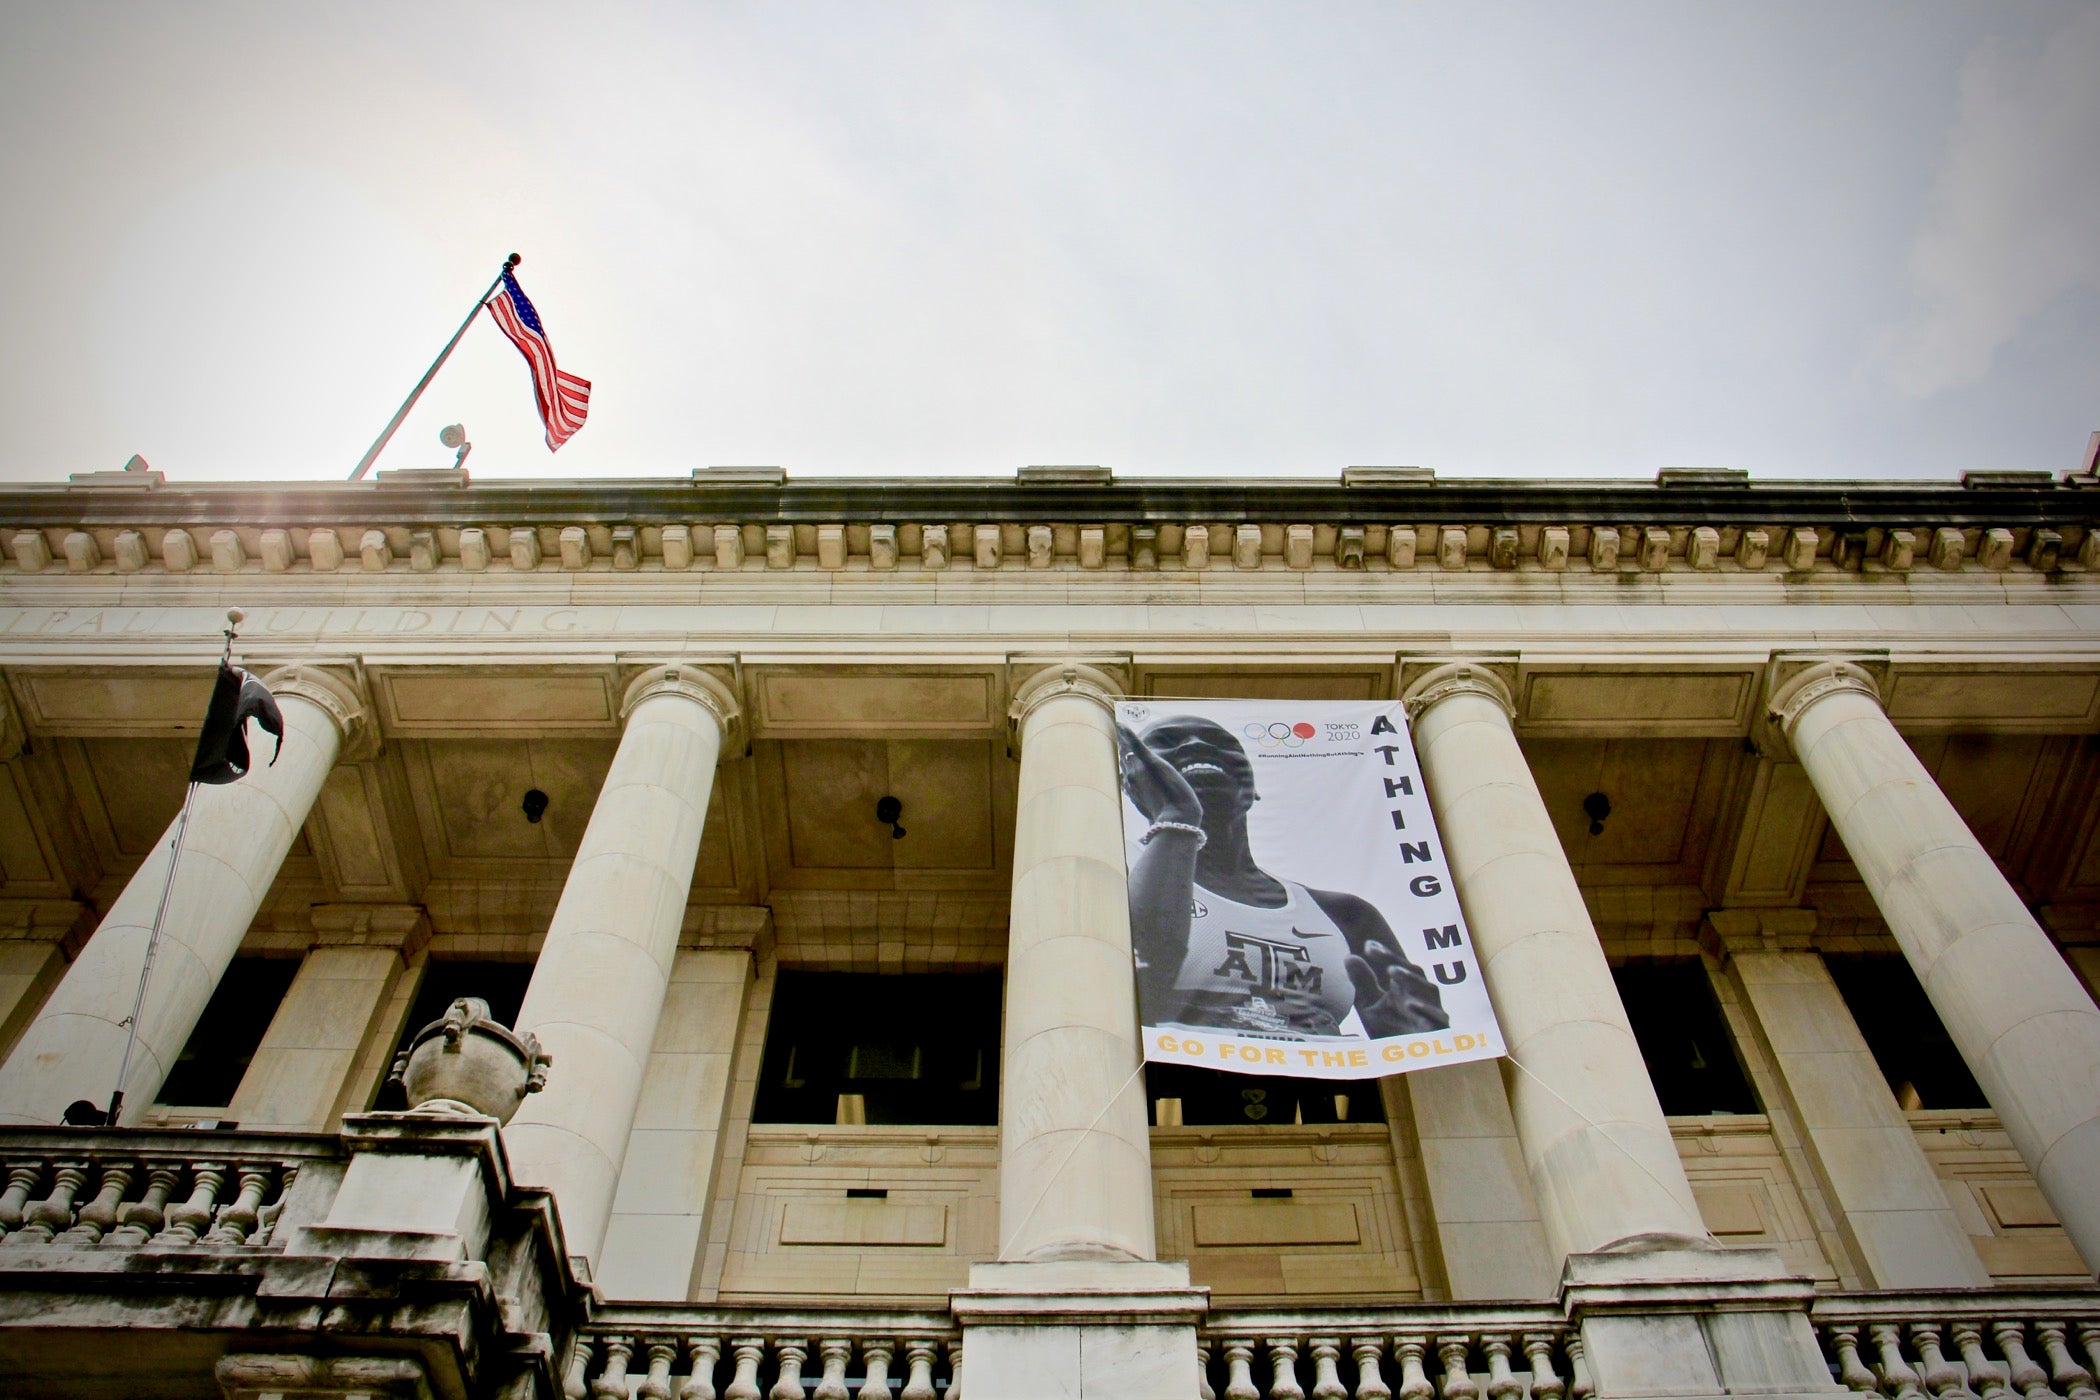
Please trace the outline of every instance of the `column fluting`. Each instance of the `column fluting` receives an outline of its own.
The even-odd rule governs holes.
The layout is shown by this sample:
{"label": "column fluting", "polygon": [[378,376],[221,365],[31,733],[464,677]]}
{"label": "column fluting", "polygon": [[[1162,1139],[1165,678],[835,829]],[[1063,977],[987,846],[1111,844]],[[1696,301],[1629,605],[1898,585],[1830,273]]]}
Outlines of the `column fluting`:
{"label": "column fluting", "polygon": [[286,726],[282,748],[271,763],[274,740],[251,729],[252,770],[236,783],[200,786],[193,797],[172,886],[168,882],[175,822],[158,839],[0,1071],[0,1123],[53,1124],[71,1102],[85,1099],[105,1108],[117,1077],[152,926],[166,888],[166,913],[124,1086],[124,1123],[134,1123],[149,1109],[238,948],[360,714],[355,694],[339,679],[316,669],[294,667],[262,678],[277,698]]}
{"label": "column fluting", "polygon": [[624,732],[565,883],[519,1014],[516,1029],[533,1033],[554,1058],[545,1090],[527,1099],[503,1134],[518,1181],[552,1190],[571,1252],[596,1259],[601,1249],[674,959],[719,757],[738,708],[725,688],[701,672],[675,666],[650,669],[631,684],[623,700]]}
{"label": "column fluting", "polygon": [[1083,1259],[1151,1261],[1156,1253],[1148,1126],[1139,1069],[1140,1057],[1113,705],[1119,690],[1109,678],[1085,666],[1063,664],[1042,671],[1019,687],[1012,710],[1020,757],[1004,1023],[1001,1099],[1000,1261],[1017,1262]]}
{"label": "column fluting", "polygon": [[2089,1268],[2100,1266],[2100,1011],[2065,960],[1887,716],[1873,677],[1856,665],[1830,660],[1793,677],[1772,696],[1770,712],[1788,738],[1884,918],[1947,1029]]}
{"label": "column fluting", "polygon": [[1424,779],[1485,980],[1515,1067],[1504,1072],[1519,1142],[1554,1257],[1591,1252],[1640,1236],[1704,1245],[1708,1236],[1576,879],[1515,736],[1510,691],[1488,667],[1462,662],[1440,667],[1414,682],[1405,695]]}

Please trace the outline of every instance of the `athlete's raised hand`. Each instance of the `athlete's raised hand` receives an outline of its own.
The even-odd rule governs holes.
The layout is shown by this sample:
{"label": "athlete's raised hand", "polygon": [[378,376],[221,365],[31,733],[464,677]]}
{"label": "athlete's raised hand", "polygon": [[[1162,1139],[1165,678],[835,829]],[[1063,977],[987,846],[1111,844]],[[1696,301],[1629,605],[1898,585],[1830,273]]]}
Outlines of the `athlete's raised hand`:
{"label": "athlete's raised hand", "polygon": [[1397,949],[1382,941],[1366,942],[1363,953],[1349,955],[1347,966],[1356,993],[1354,1006],[1368,1034],[1374,1038],[1447,1029],[1451,1021],[1434,984]]}
{"label": "athlete's raised hand", "polygon": [[1175,822],[1201,825],[1203,818],[1202,802],[1183,775],[1130,728],[1118,722],[1121,776],[1125,788],[1134,803],[1149,822]]}

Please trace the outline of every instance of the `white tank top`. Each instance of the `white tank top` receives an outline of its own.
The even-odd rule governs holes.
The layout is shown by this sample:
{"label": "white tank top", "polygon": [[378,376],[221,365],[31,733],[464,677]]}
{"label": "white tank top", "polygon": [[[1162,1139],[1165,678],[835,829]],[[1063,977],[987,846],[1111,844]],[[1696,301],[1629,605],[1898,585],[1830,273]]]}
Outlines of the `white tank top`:
{"label": "white tank top", "polygon": [[1289,900],[1278,908],[1242,904],[1195,885],[1188,949],[1176,981],[1175,996],[1181,1007],[1175,1023],[1285,1039],[1340,1034],[1340,1022],[1353,1005],[1354,991],[1345,962],[1352,950],[1340,929],[1299,883],[1283,881]]}

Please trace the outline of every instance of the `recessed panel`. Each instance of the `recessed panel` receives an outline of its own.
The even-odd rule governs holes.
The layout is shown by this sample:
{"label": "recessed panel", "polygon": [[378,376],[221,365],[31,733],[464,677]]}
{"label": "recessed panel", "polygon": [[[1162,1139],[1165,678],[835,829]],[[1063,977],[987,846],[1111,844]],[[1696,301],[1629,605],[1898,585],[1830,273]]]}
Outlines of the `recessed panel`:
{"label": "recessed panel", "polygon": [[[1672,865],[1686,858],[1686,841],[1700,783],[1707,741],[1698,739],[1571,740],[1530,738],[1523,745],[1532,773],[1570,861],[1578,867],[1621,865]],[[1585,800],[1601,792],[1610,808],[1600,823],[1585,810]]]}
{"label": "recessed panel", "polygon": [[194,746],[160,739],[101,739],[83,744],[100,806],[117,854],[127,858],[144,858],[181,808]]}
{"label": "recessed panel", "polygon": [[1892,677],[1887,696],[1887,713],[1901,726],[1926,728],[1994,727],[2062,732],[2089,728],[2100,705],[2100,676],[2091,672],[2024,667],[1990,672],[1962,669],[1901,669]]}
{"label": "recessed panel", "polygon": [[19,679],[26,721],[35,733],[91,736],[194,735],[206,712],[213,684],[212,672],[201,670],[195,675],[104,675],[100,676],[28,675]]}
{"label": "recessed panel", "polygon": [[395,732],[473,734],[505,729],[545,730],[610,727],[617,724],[617,701],[608,678],[601,674],[553,674],[521,671],[509,674],[381,674],[375,688]]}
{"label": "recessed panel", "polygon": [[1150,672],[1144,679],[1142,694],[1159,697],[1356,701],[1386,699],[1390,694],[1391,668],[1375,670],[1337,671],[1326,670],[1285,672],[1249,670]]}
{"label": "recessed panel", "polygon": [[1728,735],[1741,732],[1746,725],[1755,676],[1747,671],[1658,673],[1647,671],[1531,673],[1524,677],[1520,710],[1523,724],[1528,733],[1587,731],[1632,734]]}
{"label": "recessed panel", "polygon": [[759,676],[757,728],[761,734],[848,734],[977,730],[995,727],[1000,721],[992,675],[955,673],[869,675],[829,672],[772,672]]}

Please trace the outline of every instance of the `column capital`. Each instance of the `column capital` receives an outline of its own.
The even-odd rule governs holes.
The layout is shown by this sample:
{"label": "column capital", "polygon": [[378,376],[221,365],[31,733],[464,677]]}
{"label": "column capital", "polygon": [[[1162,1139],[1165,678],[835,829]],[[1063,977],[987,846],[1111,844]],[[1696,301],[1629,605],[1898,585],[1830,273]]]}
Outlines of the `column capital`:
{"label": "column capital", "polygon": [[1116,702],[1126,696],[1125,688],[1116,678],[1097,665],[1075,659],[1042,661],[1032,670],[1014,669],[1015,679],[1008,714],[1010,729],[1016,750],[1029,717],[1046,701],[1070,696],[1094,701],[1112,716]]}
{"label": "column capital", "polygon": [[1790,741],[1799,719],[1816,702],[1831,695],[1850,692],[1865,695],[1879,707],[1882,703],[1881,689],[1874,676],[1855,660],[1833,658],[1814,662],[1775,684],[1767,704],[1767,715]]}
{"label": "column capital", "polygon": [[361,668],[296,662],[271,670],[261,676],[262,683],[278,698],[294,697],[308,701],[324,712],[336,724],[341,744],[337,762],[355,762],[374,757],[378,748],[378,735]]}
{"label": "column capital", "polygon": [[666,694],[675,694],[696,703],[713,715],[722,733],[721,753],[725,760],[743,753],[743,712],[736,696],[727,683],[716,676],[692,666],[673,663],[650,666],[638,672],[628,684],[618,709],[623,724],[635,708],[645,701]]}
{"label": "column capital", "polygon": [[1813,951],[1813,934],[1819,918],[1817,910],[1794,908],[1734,908],[1708,910],[1697,934],[1702,947],[1722,960],[1745,954]]}
{"label": "column capital", "polygon": [[1517,707],[1509,684],[1494,663],[1478,659],[1463,659],[1439,665],[1419,676],[1406,686],[1401,698],[1411,722],[1442,701],[1464,694],[1478,695],[1493,701],[1512,722],[1517,715]]}
{"label": "column capital", "polygon": [[428,943],[432,931],[425,907],[414,904],[337,903],[312,905],[308,914],[314,930],[312,947],[384,947],[399,951],[404,958],[411,957]]}

